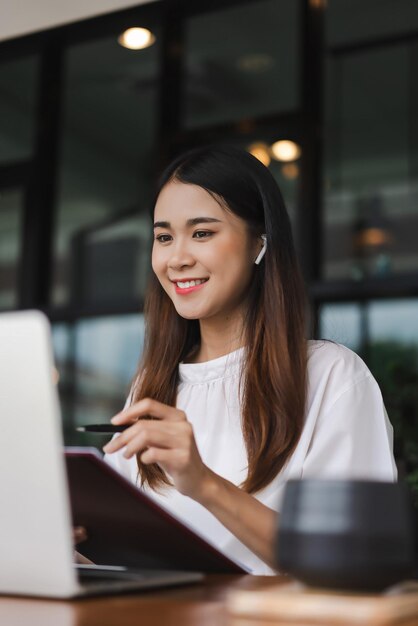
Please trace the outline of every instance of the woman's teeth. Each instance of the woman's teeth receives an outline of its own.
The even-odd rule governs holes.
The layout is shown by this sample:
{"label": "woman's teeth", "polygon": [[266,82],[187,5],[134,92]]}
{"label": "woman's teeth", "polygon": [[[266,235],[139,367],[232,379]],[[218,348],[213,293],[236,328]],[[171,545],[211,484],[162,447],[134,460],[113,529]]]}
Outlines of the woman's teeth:
{"label": "woman's teeth", "polygon": [[197,279],[199,280],[195,280],[184,282],[178,282],[176,283],[179,288],[187,288],[195,286],[203,283],[207,281],[209,279]]}

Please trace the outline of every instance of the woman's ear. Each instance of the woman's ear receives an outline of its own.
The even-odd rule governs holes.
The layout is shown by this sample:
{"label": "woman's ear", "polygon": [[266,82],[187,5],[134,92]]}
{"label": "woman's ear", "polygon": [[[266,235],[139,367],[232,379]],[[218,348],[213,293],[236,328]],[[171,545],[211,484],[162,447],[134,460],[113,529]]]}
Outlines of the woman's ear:
{"label": "woman's ear", "polygon": [[258,265],[261,261],[266,251],[267,247],[267,241],[266,234],[262,234],[261,237],[261,238],[263,241],[263,245],[261,250],[254,263]]}

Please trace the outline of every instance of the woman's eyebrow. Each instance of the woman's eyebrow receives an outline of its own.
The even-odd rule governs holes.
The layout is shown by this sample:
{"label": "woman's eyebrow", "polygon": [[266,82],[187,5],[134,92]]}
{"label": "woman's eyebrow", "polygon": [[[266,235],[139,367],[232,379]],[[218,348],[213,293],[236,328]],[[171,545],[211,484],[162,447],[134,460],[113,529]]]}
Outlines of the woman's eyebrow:
{"label": "woman's eyebrow", "polygon": [[[223,221],[215,218],[207,217],[198,217],[194,218],[186,220],[186,226],[192,226],[196,225],[200,223],[207,223],[220,222]],[[158,227],[165,228],[170,228],[171,226],[170,222],[166,221],[158,221],[154,223],[154,229]]]}

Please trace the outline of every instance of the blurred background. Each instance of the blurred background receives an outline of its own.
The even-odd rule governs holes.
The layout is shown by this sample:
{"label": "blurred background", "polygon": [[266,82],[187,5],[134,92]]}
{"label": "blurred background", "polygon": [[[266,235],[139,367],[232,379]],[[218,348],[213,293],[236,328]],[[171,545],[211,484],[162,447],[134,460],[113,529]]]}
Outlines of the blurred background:
{"label": "blurred background", "polygon": [[0,310],[42,308],[52,321],[67,444],[102,445],[103,439],[75,433],[75,426],[108,420],[123,404],[142,349],[144,291],[150,270],[151,222],[148,217],[156,177],[166,162],[179,152],[203,143],[229,143],[248,149],[268,166],[282,189],[289,211],[309,296],[313,336],[333,339],[359,352],[379,381],[396,436],[395,448],[399,470],[418,495],[418,4],[416,0],[180,0],[142,2],[85,0],[64,7],[51,0],[14,2],[6,0],[0,9]]}

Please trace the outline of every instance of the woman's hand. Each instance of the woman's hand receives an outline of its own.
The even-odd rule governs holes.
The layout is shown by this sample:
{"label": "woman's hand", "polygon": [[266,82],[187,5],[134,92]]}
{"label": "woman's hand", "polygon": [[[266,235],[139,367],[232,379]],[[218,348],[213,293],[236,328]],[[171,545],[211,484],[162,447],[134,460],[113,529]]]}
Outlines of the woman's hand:
{"label": "woman's hand", "polygon": [[[73,542],[75,546],[80,543],[87,539],[87,533],[84,527],[79,526],[77,527],[73,527]],[[74,550],[74,562],[78,564],[93,564],[93,562],[78,552]]]}
{"label": "woman's hand", "polygon": [[[170,475],[178,491],[194,499],[204,506],[227,528],[263,560],[274,568],[274,540],[278,514],[232,483],[211,471],[202,461],[197,448],[192,427],[183,411],[151,399],[147,398],[134,404],[111,419],[113,424],[132,424],[129,428],[113,439],[103,448],[106,453],[113,453],[124,448],[123,456],[128,459],[140,452],[142,463],[156,463]],[[153,420],[139,419],[147,416],[158,418]]]}
{"label": "woman's hand", "polygon": [[73,541],[74,545],[76,545],[86,540],[87,538],[87,533],[85,528],[81,526],[75,526],[77,527],[73,527]]}
{"label": "woman's hand", "polygon": [[[205,482],[210,478],[211,472],[202,462],[195,440],[192,427],[183,411],[146,397],[115,416],[111,421],[114,425],[127,424],[133,425],[103,447],[104,452],[110,454],[125,447],[123,455],[128,459],[140,452],[140,460],[145,464],[157,463],[172,479],[177,490],[181,493],[195,499],[202,493]],[[150,416],[158,419],[151,420],[139,418]]]}

